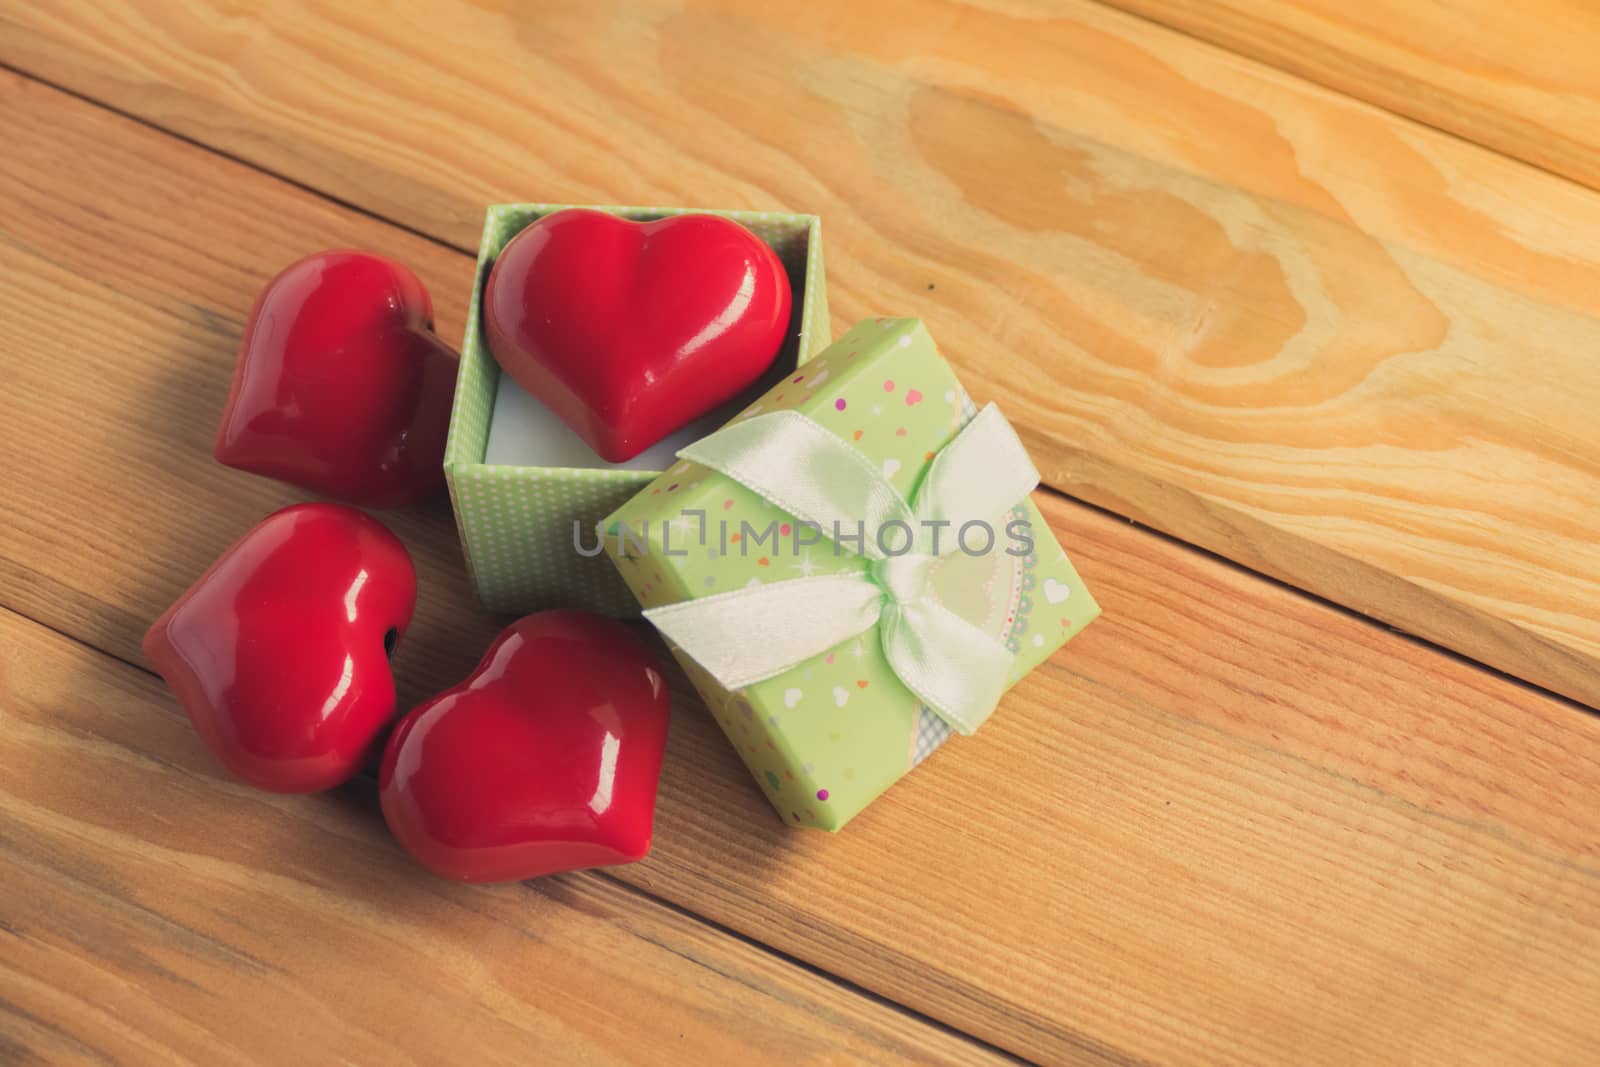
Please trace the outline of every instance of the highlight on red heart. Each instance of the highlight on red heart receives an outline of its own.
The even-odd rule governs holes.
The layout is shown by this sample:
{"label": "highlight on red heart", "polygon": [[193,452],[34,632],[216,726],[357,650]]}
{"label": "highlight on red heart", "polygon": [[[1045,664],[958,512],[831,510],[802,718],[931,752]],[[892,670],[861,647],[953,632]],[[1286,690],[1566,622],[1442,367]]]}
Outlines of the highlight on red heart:
{"label": "highlight on red heart", "polygon": [[270,515],[240,538],[151,626],[142,643],[146,655],[177,696],[201,738],[233,776],[260,789],[291,794],[331,789],[353,777],[394,713],[396,697],[388,659],[410,624],[418,588],[414,566],[404,545],[377,520],[355,509],[329,503],[297,504]]}
{"label": "highlight on red heart", "polygon": [[555,609],[525,617],[503,631],[465,681],[420,705],[400,722],[387,744],[379,780],[383,814],[394,836],[420,863],[446,878],[472,882],[522,880],[567,870],[632,862],[648,853],[669,719],[669,695],[656,657],[639,637],[617,621],[577,611]]}
{"label": "highlight on red heart", "polygon": [[444,487],[443,460],[458,361],[455,351],[434,334],[432,300],[416,274],[403,265],[370,253],[337,249],[308,256],[280,272],[261,292],[247,321],[213,453],[219,462],[364,507],[398,508],[419,502]]}
{"label": "highlight on red heart", "polygon": [[502,370],[570,426],[604,461],[622,463],[756,383],[775,361],[788,337],[793,299],[787,274],[773,249],[744,226],[720,216],[689,214],[638,223],[595,210],[567,209],[536,219],[505,246],[491,270],[483,296],[483,322],[489,348]]}

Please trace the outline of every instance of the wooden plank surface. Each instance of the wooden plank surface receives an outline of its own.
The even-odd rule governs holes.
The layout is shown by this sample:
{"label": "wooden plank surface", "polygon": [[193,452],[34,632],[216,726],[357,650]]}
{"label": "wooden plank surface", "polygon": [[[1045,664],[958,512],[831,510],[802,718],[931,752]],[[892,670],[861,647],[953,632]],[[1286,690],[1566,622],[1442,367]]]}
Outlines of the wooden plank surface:
{"label": "wooden plank surface", "polygon": [[1104,0],[1110,4],[1571,179],[1592,188],[1600,188],[1600,9],[1592,0],[1454,0],[1450,2],[1352,3],[1345,0]]}
{"label": "wooden plank surface", "polygon": [[465,249],[475,242],[483,203],[519,199],[799,208],[824,214],[837,322],[884,311],[925,316],[978,399],[1003,402],[1052,485],[1554,690],[1600,706],[1600,440],[1593,431],[1600,372],[1600,194],[1138,19],[1082,0],[1050,6],[992,3],[741,5],[726,1],[378,9],[326,2],[245,11],[224,3],[0,3],[0,59]]}
{"label": "wooden plank surface", "polygon": [[[1047,494],[1040,502],[1107,610],[1104,618],[1014,692],[985,732],[940,754],[835,838],[783,829],[680,677],[653,855],[617,878],[1002,1048],[1042,1062],[1333,1063],[1400,1058],[1419,1063],[1587,1062],[1599,1055],[1600,855],[1589,799],[1600,786],[1600,723],[1593,716],[1101,513]],[[258,286],[283,262],[321,245],[361,245],[411,262],[436,295],[442,330],[460,329],[471,259],[36,85],[6,77],[0,87],[0,278],[0,321],[6,325],[9,387],[0,447],[29,477],[9,481],[0,520],[0,588],[13,609],[132,662],[142,627],[244,528],[294,493],[211,463],[207,449],[243,316]],[[499,623],[474,610],[445,504],[390,519],[417,556],[424,591],[419,617],[395,662],[410,700],[460,678]],[[207,811],[159,806],[160,817],[193,826]],[[958,822],[949,797],[974,798]]]}
{"label": "wooden plank surface", "polygon": [[219,770],[157,678],[0,608],[0,1063],[378,1063],[1001,1064],[1005,1058],[596,875],[561,875],[530,885],[472,889],[421,876],[388,839],[373,796],[350,790],[320,798],[274,797],[239,786]]}

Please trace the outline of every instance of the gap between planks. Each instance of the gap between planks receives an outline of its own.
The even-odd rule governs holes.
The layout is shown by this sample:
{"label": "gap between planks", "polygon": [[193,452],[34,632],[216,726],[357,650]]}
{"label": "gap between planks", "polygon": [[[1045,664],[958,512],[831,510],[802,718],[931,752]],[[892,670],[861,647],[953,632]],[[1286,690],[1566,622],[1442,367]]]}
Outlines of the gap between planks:
{"label": "gap between planks", "polygon": [[[941,308],[941,338],[976,392],[1006,396],[1049,482],[1541,685],[1594,704],[1600,635],[1583,597],[1600,583],[1600,552],[1572,530],[1592,525],[1593,457],[1573,398],[1595,385],[1573,356],[1600,333],[1583,275],[1593,264],[1562,236],[1596,214],[1596,205],[1521,165],[1111,7],[1070,0],[1049,14],[941,4],[907,35],[870,32],[885,15],[859,5],[822,20],[704,0],[678,20],[620,19],[597,70],[582,11],[546,18],[551,57],[506,31],[507,13],[462,13],[458,36],[479,32],[474,65],[464,70],[455,50],[406,53],[429,29],[332,8],[280,23],[269,8],[247,42],[232,36],[250,23],[195,9],[17,12],[9,54],[103,95],[123,91],[166,125],[210,132],[279,173],[327,185],[465,243],[476,234],[478,200],[460,189],[520,189],[532,180],[652,189],[713,188],[730,204],[786,191],[854,224],[868,243],[833,276],[861,289],[891,288],[905,266],[958,283],[965,303]],[[827,122],[893,119],[861,152],[825,152],[773,174],[756,161],[782,151],[736,85],[777,95],[788,90],[742,59],[756,45],[799,69],[838,64],[838,93],[765,101],[851,146],[856,132]],[[588,118],[643,136],[655,115],[704,114],[724,136],[684,148],[667,137],[646,138],[673,166],[657,177],[599,143],[576,142],[558,107],[504,108],[533,70],[560,78]],[[383,122],[417,86],[390,78],[398,54],[461,92],[446,94],[453,142],[419,143]],[[1316,322],[1299,348],[1331,345],[1319,370],[1376,360],[1366,375],[1390,384],[1375,395],[1325,386],[1269,343],[1299,313]],[[377,111],[364,138],[321,115],[289,60],[327,65]],[[1068,377],[1077,391],[1046,406],[972,356],[993,346],[996,325],[1037,391]],[[1505,416],[1496,400],[1520,381],[1522,360],[1566,366],[1572,389],[1517,394],[1532,416]],[[246,92],[232,82],[220,100],[208,46],[254,62]],[[1483,504],[1482,478],[1514,486],[1530,466],[1532,488],[1518,509]],[[837,190],[855,188],[868,208],[887,162],[897,194],[871,217]],[[508,164],[505,146],[540,144],[564,166]],[[1321,427],[1308,433],[1298,397],[1324,389]],[[959,75],[998,50],[1008,57],[982,80]],[[993,198],[991,148],[1003,154],[1006,194]],[[659,75],[615,82],[615,61]],[[136,27],[135,41],[108,42],[105,26]],[[1560,210],[1574,220],[1553,230],[1542,215]],[[1217,372],[1251,363],[1249,380]],[[1279,291],[1298,277],[1309,293]]]}
{"label": "gap between planks", "polygon": [[[1600,77],[1585,86],[1570,82],[1545,85],[1547,56],[1489,36],[1509,11],[1522,27],[1546,25],[1568,51],[1562,73],[1570,77],[1574,51],[1600,49],[1600,19],[1579,4],[1557,0],[1536,0],[1533,9],[1496,0],[1470,0],[1458,5],[1309,3],[1301,0],[1091,0],[1214,49],[1260,63],[1460,141],[1518,161],[1563,181],[1600,192],[1600,142],[1584,139],[1596,126],[1580,117],[1600,115]],[[1460,35],[1455,57],[1418,57],[1441,27],[1429,21],[1443,14]],[[1360,11],[1382,12],[1385,36],[1381,43],[1360,39]],[[1326,20],[1347,14],[1356,16],[1344,27],[1346,48],[1334,42]],[[1494,60],[1520,69],[1521,81],[1492,70]],[[1556,25],[1543,19],[1546,10],[1573,23]],[[1387,46],[1408,52],[1405,60],[1385,52]],[[1485,67],[1481,77],[1468,68],[1476,61]],[[1586,34],[1578,23],[1585,15],[1592,21]],[[1414,61],[1416,72],[1405,71],[1405,61]],[[1559,113],[1565,103],[1573,112]]]}
{"label": "gap between planks", "polygon": [[[281,870],[272,866],[273,844],[260,839],[271,877],[287,878],[315,893],[333,891],[351,865],[393,869],[379,878],[404,878],[418,894],[409,909],[389,901],[390,922],[406,924],[407,940],[475,933],[489,944],[485,965],[526,964],[530,960],[512,960],[494,934],[531,933],[496,918],[491,896],[504,900],[506,887],[462,886],[436,879],[416,866],[373,824],[382,822],[369,782],[331,790],[317,797],[286,797],[256,792],[230,781],[189,732],[186,720],[155,673],[6,606],[0,606],[0,630],[11,631],[0,659],[0,695],[16,695],[20,706],[0,706],[0,717],[10,716],[11,752],[0,746],[0,760],[31,752],[25,739],[53,729],[101,759],[124,749],[170,781],[182,778],[204,793],[224,821],[239,819],[241,803],[255,810],[248,818],[284,827],[307,821],[348,841],[317,853],[328,861],[313,870],[306,855],[281,856]],[[709,1010],[704,1021],[679,1011],[644,1029],[691,1036],[702,1055],[743,1046],[742,1060],[794,1044],[796,1031],[817,1042],[798,1062],[850,1052],[877,1062],[915,1064],[930,1056],[945,1064],[1027,1064],[1021,1059],[767,947],[625,882],[591,871],[542,879],[519,888],[557,911],[560,922],[541,924],[533,940],[562,943],[546,966],[570,980],[580,976],[572,951],[613,949],[596,974],[617,966],[640,969],[639,982],[611,985],[612,995],[649,997],[652,982],[675,981],[688,986],[694,970],[703,970],[737,991],[703,990],[724,1016]],[[131,921],[106,934],[124,941],[123,955],[90,953],[89,964],[139,990],[138,999],[124,993],[118,1001],[124,1040],[139,1034],[153,1043],[144,1051],[188,1059],[183,1049],[228,1038],[215,1032],[205,1010],[186,999],[197,987],[217,998],[272,973],[294,985],[312,980],[305,955],[275,953],[271,939],[253,952],[231,935],[211,931],[216,916],[194,930],[159,898],[141,904],[137,890],[153,888],[148,878],[116,860],[118,849],[103,841],[90,876],[75,878],[48,840],[63,835],[63,820],[77,827],[82,860],[101,834],[141,841],[139,818],[149,817],[164,830],[147,843],[151,856],[180,854],[182,874],[164,889],[195,888],[212,866],[252,862],[225,846],[217,856],[193,844],[206,836],[197,824],[146,810],[132,815],[132,825],[106,821],[91,794],[68,788],[69,804],[50,806],[29,788],[29,772],[41,773],[35,760],[8,773],[0,801],[21,808],[11,834],[0,835],[0,864],[41,877],[72,879],[71,886],[91,891],[111,873],[117,886],[92,906],[102,918],[120,908],[132,913]],[[546,1027],[536,1033],[586,1061],[613,1051],[605,1038],[582,1038],[583,1023],[565,1016],[576,1007],[549,994],[541,975],[515,992],[492,981],[476,983],[470,1007],[486,1045],[477,1049],[478,1058],[502,1063],[508,1047],[495,1026]],[[91,1010],[60,1005],[43,1019],[11,1002],[15,998],[36,1008],[47,989],[69,1000],[92,990],[61,985],[70,969],[56,928],[34,915],[20,920],[10,908],[0,919],[0,943],[53,947],[56,961],[19,986],[0,983],[0,1017],[22,1011],[25,1032],[43,1027],[57,1038],[81,1051],[108,1040]],[[112,724],[117,715],[53,722],[40,687],[56,680],[54,670],[80,684],[68,697],[106,711],[109,685],[146,713],[160,707],[162,721],[132,733]],[[409,1032],[383,1035],[412,1055],[449,1038],[423,1016],[412,1017]],[[756,1013],[736,1023],[724,1017],[735,1004],[748,1012],[768,997],[780,1002],[778,1030],[764,1036]],[[155,967],[133,965],[152,920],[174,955]],[[489,923],[467,932],[458,921],[442,929],[431,921],[458,904]],[[373,924],[329,914],[354,941],[374,935]],[[234,1038],[275,1024],[259,1012],[245,1012]],[[136,1008],[133,1001],[152,995],[151,983],[165,980],[184,988]],[[211,960],[196,960],[184,951],[197,937],[211,949]],[[471,959],[473,946],[456,938],[448,951]],[[607,927],[603,934],[583,928],[582,914],[597,919]],[[17,966],[11,956],[0,956],[0,977]],[[208,973],[220,957],[239,966]],[[363,1032],[359,1013],[351,1013],[352,1031]],[[271,831],[258,826],[247,836],[265,839]],[[705,1062],[671,1054],[670,1062]],[[385,994],[388,999],[404,999],[403,989]],[[611,1044],[625,1044],[633,1038],[614,1036]],[[101,663],[87,665],[73,650]],[[337,932],[328,948],[338,954]]]}
{"label": "gap between planks", "polygon": [[[1109,614],[1062,658],[1016,689],[1007,715],[954,759],[936,759],[837,840],[777,828],[720,736],[691,714],[669,762],[659,854],[628,876],[715,908],[733,927],[764,934],[992,1033],[1045,1059],[1061,1057],[1084,1027],[1133,1052],[1212,1041],[1252,1060],[1304,1029],[1327,1037],[1322,1056],[1395,1038],[1377,1015],[1339,1017],[1339,998],[1387,981],[1390,1018],[1437,1023],[1441,1013],[1485,1013],[1477,970],[1445,967],[1472,958],[1558,1005],[1572,995],[1571,936],[1586,937],[1591,900],[1578,895],[1592,849],[1555,787],[1593,775],[1581,758],[1588,729],[1567,711],[1364,625],[1092,512],[1042,496],[1053,526],[1070,537]],[[83,196],[108,195],[105,215],[19,189],[47,218],[13,217],[27,244],[63,258],[29,262],[52,301],[79,302],[78,316],[126,330],[128,370],[99,366],[113,395],[142,359],[181,372],[188,402],[210,410],[232,357],[217,348],[270,260],[326,233],[360,233],[415,256],[438,294],[471,264],[447,255],[247,177],[259,211],[217,202],[183,151],[169,161],[145,154],[118,122],[74,124],[72,108],[57,108],[69,144],[105,141],[105,158],[66,179]],[[105,561],[72,572],[86,590],[62,583],[54,561],[21,544],[47,577],[23,593],[50,615],[129,650],[145,618],[193,577],[189,570],[286,494],[278,487],[218,469],[188,443],[207,431],[154,424],[103,393],[83,398],[83,413],[130,440],[128,478],[105,482],[94,466],[65,467],[104,500],[100,524],[137,526],[173,555],[107,603],[93,578]],[[116,194],[148,164],[155,178],[244,251],[210,257],[221,279],[187,274],[183,236],[151,229],[146,258],[72,267],[80,228],[146,231]],[[470,665],[479,625],[439,628],[451,614],[471,611],[455,586],[432,603],[416,637],[454,651],[425,660],[401,650],[412,685],[442,687]],[[959,906],[948,873],[1010,863],[1005,907],[987,912],[981,940],[937,912],[903,911],[902,898]],[[459,555],[446,512],[396,518],[436,581],[459,582]],[[195,500],[194,520],[174,526],[124,500],[134,485]],[[1472,949],[1443,927],[1397,927],[1410,907],[1474,914]],[[941,799],[998,790],[1006,798],[972,813],[966,837],[947,827]],[[1246,1024],[1266,983],[1297,1028],[1264,1031]],[[1375,921],[1413,947],[1415,958],[1378,962],[1366,937]],[[1035,811],[1043,831],[1074,843],[1066,855],[996,813]],[[1294,950],[1281,957],[1234,958],[1292,931]],[[1543,900],[1542,923],[1574,923],[1568,943],[1526,917]],[[47,472],[86,455],[56,456],[20,448]],[[869,881],[860,915],[826,905],[860,893]],[[68,365],[106,347],[91,333],[89,351],[60,350]],[[456,296],[441,301],[441,322],[460,319]],[[1522,1039],[1559,1040],[1545,1019]],[[1302,988],[1308,961],[1319,965],[1317,988]],[[49,329],[36,335],[41,353],[59,343]],[[1116,999],[1097,999],[1096,982],[1110,982]],[[963,976],[941,972],[948,959],[963,960]],[[1220,999],[1209,995],[1224,974],[1232,983]],[[49,417],[48,393],[30,422]]]}
{"label": "gap between planks", "polygon": [[[1508,682],[1545,695],[1580,712],[1592,714],[1598,711],[1577,699],[1421,635],[1389,623],[1329,597],[1297,585],[1278,575],[1251,567],[1212,548],[1187,540],[1177,533],[1152,526],[1093,499],[1077,496],[1059,487],[1042,483],[1036,492],[1053,495],[1120,520],[1124,520],[1146,534],[1178,544],[1226,566],[1251,575],[1435,651],[1470,664]],[[323,202],[380,223],[441,248],[475,260],[478,248],[461,245],[354,201],[350,201],[253,160],[195,138],[182,131],[19,68],[0,60],[0,70],[48,87],[85,104],[111,113],[129,122],[235,164],[266,175]],[[1129,9],[1129,16],[1166,26],[1157,19]],[[1090,0],[1117,9],[1117,0]],[[1172,31],[1193,37],[1181,28],[1170,27]],[[1201,43],[1212,44],[1204,38],[1195,37]],[[454,347],[456,340],[445,338]]]}

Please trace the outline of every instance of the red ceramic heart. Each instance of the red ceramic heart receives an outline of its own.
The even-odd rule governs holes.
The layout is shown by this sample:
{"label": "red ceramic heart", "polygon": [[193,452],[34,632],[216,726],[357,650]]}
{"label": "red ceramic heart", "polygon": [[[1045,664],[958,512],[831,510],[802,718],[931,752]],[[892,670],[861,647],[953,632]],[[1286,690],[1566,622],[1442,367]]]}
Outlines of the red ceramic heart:
{"label": "red ceramic heart", "polygon": [[202,739],[233,774],[251,785],[277,792],[308,792],[332,788],[356,774],[396,707],[388,656],[410,623],[416,596],[416,575],[407,550],[381,523],[354,509],[332,504],[301,504],[273,513],[232,546],[161,617],[144,636],[143,650],[178,697]]}
{"label": "red ceramic heart", "polygon": [[457,363],[455,353],[432,333],[432,300],[416,276],[400,264],[362,252],[331,250],[300,260],[275,277],[259,296],[244,330],[229,398],[215,444],[215,458],[227,465],[271,477],[350,503],[379,508],[402,507],[432,494],[444,485],[443,462]]}
{"label": "red ceramic heart", "polygon": [[598,211],[573,209],[550,214],[528,226],[507,244],[492,267],[483,298],[483,322],[490,350],[504,371],[570,426],[607,462],[622,462],[733,397],[758,380],[777,357],[788,332],[792,299],[788,278],[773,249],[742,226],[719,216],[686,215],[640,224]]}
{"label": "red ceramic heart", "polygon": [[525,617],[500,633],[474,671],[462,683],[421,705],[402,720],[388,741],[380,771],[381,808],[394,837],[422,864],[447,878],[472,882],[520,880],[566,870],[631,862],[644,856],[650,845],[657,785],[669,722],[669,698],[656,659],[640,638],[620,622],[576,611],[550,611]]}

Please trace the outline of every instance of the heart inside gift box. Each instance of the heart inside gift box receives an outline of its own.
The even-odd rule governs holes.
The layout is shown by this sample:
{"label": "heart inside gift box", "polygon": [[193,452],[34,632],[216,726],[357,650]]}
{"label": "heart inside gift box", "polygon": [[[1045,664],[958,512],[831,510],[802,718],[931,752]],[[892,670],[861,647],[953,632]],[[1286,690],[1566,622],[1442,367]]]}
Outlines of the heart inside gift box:
{"label": "heart inside gift box", "polygon": [[[487,209],[444,463],[463,548],[479,598],[491,610],[516,614],[549,607],[575,607],[616,616],[637,616],[639,605],[591,539],[598,522],[671,466],[674,451],[715,428],[785,373],[828,345],[829,333],[819,220],[815,216],[764,212],[710,212],[741,223],[773,248],[788,275],[794,306],[786,344],[769,374],[742,396],[625,463],[606,464],[581,438],[502,373],[488,350],[482,319],[482,297],[489,272],[504,246],[534,220],[573,205],[510,204]],[[685,213],[686,209],[607,207],[597,209],[638,221]]]}
{"label": "heart inside gift box", "polygon": [[503,372],[563,419],[607,462],[623,462],[745,392],[771,368],[789,336],[794,297],[784,266],[771,246],[746,227],[724,216],[696,213],[638,222],[594,210],[567,210],[543,216],[516,235],[497,256],[481,299],[482,319],[490,350]]}

